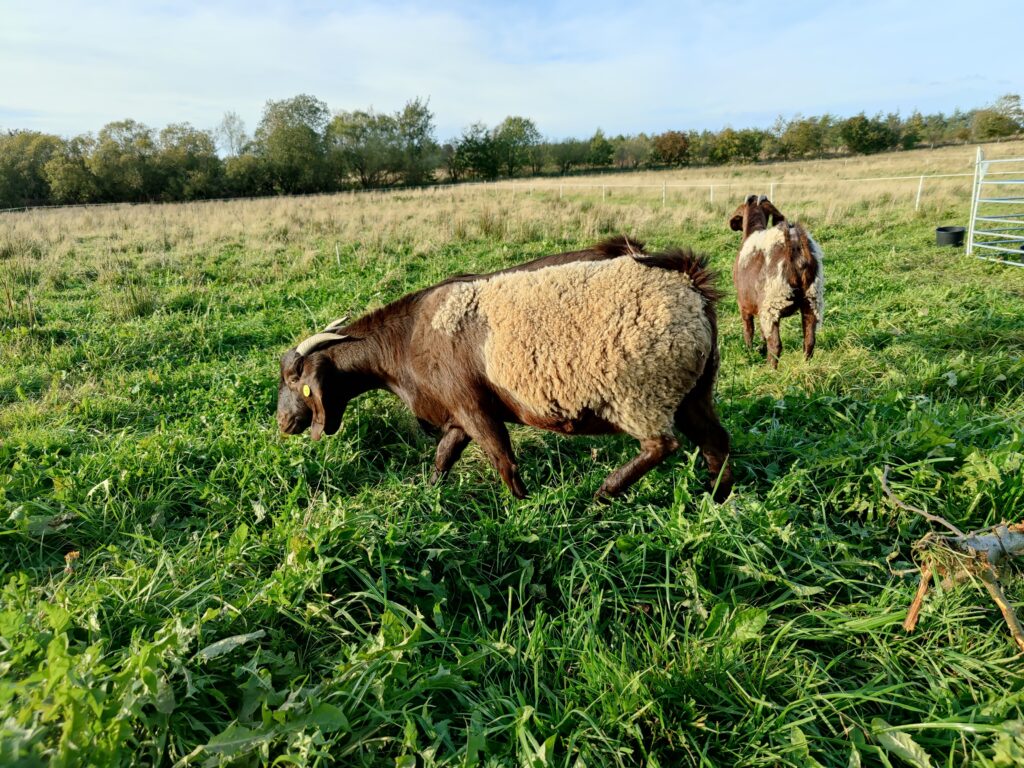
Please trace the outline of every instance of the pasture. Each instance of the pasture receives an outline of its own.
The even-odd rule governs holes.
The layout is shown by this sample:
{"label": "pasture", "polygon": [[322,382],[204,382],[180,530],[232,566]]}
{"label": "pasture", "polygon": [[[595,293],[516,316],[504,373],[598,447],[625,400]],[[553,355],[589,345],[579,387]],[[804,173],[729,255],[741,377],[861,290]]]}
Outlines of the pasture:
{"label": "pasture", "polygon": [[[666,203],[650,189],[558,192],[556,180],[502,187],[191,204],[46,210],[0,216],[0,765],[17,765],[704,766],[1014,765],[1024,759],[1024,672],[999,612],[976,582],[935,586],[912,635],[900,628],[917,588],[914,545],[931,525],[888,501],[878,482],[886,464],[897,496],[970,530],[1024,517],[1024,272],[933,246],[935,225],[967,223],[969,178],[931,180],[915,213],[914,182],[833,183],[834,177],[969,172],[974,148],[960,147],[871,158],[713,170],[724,190],[673,190]],[[591,243],[620,231],[659,247],[680,244],[710,253],[723,290],[717,407],[733,442],[736,491],[720,506],[703,492],[703,465],[689,444],[610,505],[590,501],[602,478],[637,450],[629,438],[565,438],[518,427],[511,434],[531,497],[515,501],[473,445],[443,486],[426,485],[435,446],[395,397],[375,392],[354,401],[338,434],[320,441],[278,435],[273,415],[279,355],[338,315],[361,313],[456,272],[485,271]],[[733,207],[768,178],[818,179],[779,188],[774,200],[784,213],[807,224],[826,254],[826,317],[813,361],[801,359],[797,318],[782,321],[783,355],[777,373],[744,347],[729,273],[740,239],[725,223]],[[702,178],[699,170],[642,176],[645,183]],[[1011,601],[1024,597],[1018,570],[1004,579]],[[636,182],[628,173],[593,183]],[[1024,154],[1019,143],[989,153]]]}

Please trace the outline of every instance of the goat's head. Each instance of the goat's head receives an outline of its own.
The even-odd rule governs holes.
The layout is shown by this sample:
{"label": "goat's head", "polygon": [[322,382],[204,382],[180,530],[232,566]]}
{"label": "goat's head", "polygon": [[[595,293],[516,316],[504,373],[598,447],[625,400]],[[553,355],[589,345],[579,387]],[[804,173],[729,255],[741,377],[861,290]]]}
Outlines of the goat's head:
{"label": "goat's head", "polygon": [[[351,338],[329,331],[314,335],[287,352],[281,357],[276,418],[281,431],[286,434],[298,434],[310,427],[312,439],[317,440],[324,434],[333,435],[339,428],[348,402],[355,393],[347,395],[343,373],[339,370],[336,362],[328,352],[330,348]],[[337,327],[335,322],[328,329]]]}
{"label": "goat's head", "polygon": [[764,196],[749,195],[744,202],[734,211],[729,220],[729,225],[733,231],[742,231],[745,237],[753,232],[766,229],[769,222],[773,226],[786,220],[784,215]]}

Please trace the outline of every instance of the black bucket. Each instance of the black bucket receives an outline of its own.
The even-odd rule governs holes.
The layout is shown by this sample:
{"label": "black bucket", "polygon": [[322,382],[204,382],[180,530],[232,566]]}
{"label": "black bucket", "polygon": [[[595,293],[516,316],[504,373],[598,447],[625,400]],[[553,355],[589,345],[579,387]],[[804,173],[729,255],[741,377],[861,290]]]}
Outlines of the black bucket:
{"label": "black bucket", "polygon": [[964,241],[965,233],[965,228],[961,226],[941,226],[936,228],[936,245],[941,246],[962,246]]}

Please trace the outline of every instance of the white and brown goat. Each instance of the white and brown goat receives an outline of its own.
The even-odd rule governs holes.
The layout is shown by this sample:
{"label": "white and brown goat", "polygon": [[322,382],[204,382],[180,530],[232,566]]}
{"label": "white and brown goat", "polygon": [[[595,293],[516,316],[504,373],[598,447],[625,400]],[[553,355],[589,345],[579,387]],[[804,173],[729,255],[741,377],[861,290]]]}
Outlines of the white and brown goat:
{"label": "white and brown goat", "polygon": [[728,219],[731,229],[742,232],[743,237],[734,267],[733,277],[744,328],[744,340],[749,349],[752,345],[754,316],[758,317],[762,339],[766,342],[769,363],[773,369],[777,367],[782,348],[779,326],[780,319],[800,311],[802,317],[804,350],[807,360],[812,357],[815,345],[816,333],[822,322],[824,311],[824,277],[822,251],[804,227],[787,221],[784,215],[764,196],[749,195]]}

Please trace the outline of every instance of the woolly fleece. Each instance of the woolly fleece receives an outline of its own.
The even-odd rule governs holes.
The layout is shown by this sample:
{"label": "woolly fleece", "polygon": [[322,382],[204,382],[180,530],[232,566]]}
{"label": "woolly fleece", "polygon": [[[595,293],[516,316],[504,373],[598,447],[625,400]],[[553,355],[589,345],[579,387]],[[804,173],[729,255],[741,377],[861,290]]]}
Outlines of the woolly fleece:
{"label": "woolly fleece", "polygon": [[743,269],[757,253],[770,254],[776,247],[785,243],[785,233],[780,227],[772,227],[767,229],[752,232],[743,243],[739,252],[737,266]]}
{"label": "woolly fleece", "polygon": [[572,263],[529,272],[508,273],[484,280],[449,285],[431,324],[435,330],[451,335],[462,332],[471,324],[483,324],[487,333],[483,351],[486,375],[492,383],[509,393],[517,402],[542,419],[567,420],[579,418],[585,408],[638,439],[672,434],[674,412],[701,374],[713,351],[711,326],[704,312],[704,298],[684,273],[643,265],[628,256],[605,261]]}
{"label": "woolly fleece", "polygon": [[810,235],[806,233],[811,253],[817,263],[817,272],[814,284],[808,288],[805,294],[808,300],[812,302],[816,323],[816,328],[820,329],[823,319],[825,307],[824,302],[824,273],[823,254],[821,248]]}

